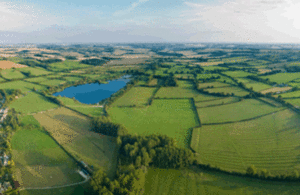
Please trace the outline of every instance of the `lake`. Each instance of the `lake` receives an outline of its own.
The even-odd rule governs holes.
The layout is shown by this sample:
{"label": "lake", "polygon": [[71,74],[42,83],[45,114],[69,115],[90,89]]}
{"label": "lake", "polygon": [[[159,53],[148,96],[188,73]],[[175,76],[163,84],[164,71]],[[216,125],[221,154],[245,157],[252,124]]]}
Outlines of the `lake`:
{"label": "lake", "polygon": [[109,97],[116,92],[126,86],[126,83],[130,81],[129,76],[130,78],[130,75],[126,75],[121,78],[110,81],[109,80],[107,84],[100,84],[96,83],[80,85],[71,87],[69,87],[60,92],[55,93],[52,95],[56,96],[60,95],[61,96],[65,96],[71,98],[75,97],[75,99],[82,103],[89,104],[94,104],[99,102],[100,101]]}

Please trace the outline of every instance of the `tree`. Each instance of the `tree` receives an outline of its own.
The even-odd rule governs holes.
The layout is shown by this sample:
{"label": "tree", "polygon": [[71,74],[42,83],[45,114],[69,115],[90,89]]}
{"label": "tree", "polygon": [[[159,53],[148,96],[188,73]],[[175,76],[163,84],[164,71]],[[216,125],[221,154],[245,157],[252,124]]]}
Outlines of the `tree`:
{"label": "tree", "polygon": [[135,163],[136,167],[140,167],[141,165],[142,160],[141,156],[138,156],[136,159]]}
{"label": "tree", "polygon": [[246,174],[252,176],[256,175],[257,173],[257,168],[253,165],[252,165],[248,167],[246,171]]}

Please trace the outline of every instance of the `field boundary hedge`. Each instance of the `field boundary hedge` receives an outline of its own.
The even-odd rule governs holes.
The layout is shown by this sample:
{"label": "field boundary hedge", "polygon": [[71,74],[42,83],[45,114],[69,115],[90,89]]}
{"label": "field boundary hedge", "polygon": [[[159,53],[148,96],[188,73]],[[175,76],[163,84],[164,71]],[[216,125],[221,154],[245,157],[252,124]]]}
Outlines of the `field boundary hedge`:
{"label": "field boundary hedge", "polygon": [[219,123],[204,123],[201,125],[217,125],[228,124],[233,123],[244,122],[253,120],[266,116],[282,111],[287,109],[289,108],[283,108],[283,109],[269,113],[265,114],[250,118],[244,119],[237,121],[230,121]]}
{"label": "field boundary hedge", "polygon": [[199,126],[200,128],[202,126],[201,122],[197,109],[195,105],[194,99],[193,98],[189,98],[189,100],[191,104],[193,112],[194,112],[195,118],[198,124],[198,126],[195,126],[198,127]]}

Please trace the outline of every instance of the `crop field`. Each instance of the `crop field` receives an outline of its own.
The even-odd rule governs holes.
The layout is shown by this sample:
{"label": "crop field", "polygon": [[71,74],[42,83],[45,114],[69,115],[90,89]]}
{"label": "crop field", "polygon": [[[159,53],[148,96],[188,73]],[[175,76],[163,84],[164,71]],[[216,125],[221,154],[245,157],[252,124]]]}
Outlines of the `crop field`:
{"label": "crop field", "polygon": [[10,90],[11,89],[19,89],[23,92],[25,92],[33,90],[33,86],[34,87],[38,90],[39,90],[45,89],[45,87],[40,85],[34,84],[28,82],[20,81],[10,81],[12,82],[8,82],[2,83],[0,85],[0,89]]}
{"label": "crop field", "polygon": [[235,97],[225,97],[227,98],[223,98],[215,100],[200,102],[196,102],[196,104],[195,104],[197,108],[212,106],[220,105],[225,104],[234,103],[239,101],[239,98]]}
{"label": "crop field", "polygon": [[299,73],[277,73],[277,74],[265,76],[262,76],[263,79],[268,78],[271,82],[275,82],[279,84],[282,83],[287,83],[291,81],[299,78]]}
{"label": "crop field", "polygon": [[13,62],[9,61],[7,61],[3,60],[5,61],[0,61],[0,69],[10,69],[14,67],[17,68],[24,68],[28,66],[25,65],[17,64]]}
{"label": "crop field", "polygon": [[83,104],[70,98],[64,97],[56,97],[60,100],[68,107],[78,111],[79,112],[88,115],[97,116],[101,116],[103,113],[103,108],[98,106]]}
{"label": "crop field", "polygon": [[264,94],[271,92],[271,93],[282,92],[287,91],[293,88],[291,87],[274,87],[264,90],[262,90],[261,93]]}
{"label": "crop field", "polygon": [[31,75],[36,76],[51,74],[51,72],[45,70],[45,69],[38,67],[39,68],[28,67],[27,68],[23,68],[19,70],[22,72],[26,72],[24,73],[29,72],[31,73]]}
{"label": "crop field", "polygon": [[190,100],[176,100],[154,100],[151,106],[143,108],[126,108],[110,107],[108,111],[110,115],[113,122],[119,123],[124,125],[128,130],[132,134],[136,133],[145,135],[154,133],[159,134],[165,134],[175,139],[178,147],[188,147],[189,142],[190,138],[190,133],[189,129],[197,125],[197,116],[194,114]]}
{"label": "crop field", "polygon": [[44,81],[48,81],[48,79],[44,77],[33,77],[35,78],[31,78],[25,79],[25,81],[39,83]]}
{"label": "crop field", "polygon": [[42,130],[37,121],[30,115],[24,117],[22,123],[26,119],[25,123],[35,125],[35,127],[22,129],[15,133],[12,140],[12,145],[13,159],[15,162],[17,179],[23,187],[35,187],[54,186],[72,183],[82,181],[81,176],[76,171],[76,164],[55,142],[46,132]]}
{"label": "crop field", "polygon": [[30,113],[43,111],[55,108],[59,107],[58,106],[58,105],[54,103],[49,101],[48,99],[41,95],[34,92],[31,92],[26,95],[17,99],[10,104],[10,107],[15,109],[18,112],[26,114],[26,113]]}
{"label": "crop field", "polygon": [[248,88],[253,88],[253,90],[257,92],[268,89],[272,88],[272,86],[262,83],[253,81],[253,82],[246,83],[245,86]]}
{"label": "crop field", "polygon": [[230,71],[223,73],[225,74],[232,77],[245,77],[250,75],[254,75],[251,73],[250,73],[242,71]]}
{"label": "crop field", "polygon": [[226,93],[224,94],[230,93],[228,94],[234,93],[235,96],[244,96],[250,93],[241,88],[232,86],[232,87],[216,88],[205,89],[205,91],[207,91],[211,93],[213,92],[216,93]]}
{"label": "crop field", "polygon": [[70,153],[78,159],[83,160],[86,164],[92,165],[96,168],[102,167],[106,170],[108,175],[112,178],[115,173],[117,162],[117,148],[113,138],[109,136],[105,136],[89,131],[90,120],[86,117],[68,109],[64,108],[60,108],[50,112],[40,113],[33,116],[39,121],[41,125],[45,127],[47,131],[51,132],[54,138]]}
{"label": "crop field", "polygon": [[55,71],[71,70],[73,69],[86,68],[91,67],[90,65],[82,64],[81,64],[77,61],[71,61],[67,60],[62,62],[53,63],[49,65],[52,70]]}
{"label": "crop field", "polygon": [[174,169],[167,169],[149,168],[146,177],[145,190],[144,194],[149,195],[180,195],[184,194],[199,195],[227,195],[231,194],[238,195],[249,195],[268,194],[277,195],[288,194],[290,195],[299,193],[300,187],[295,183],[267,182],[269,181],[258,182],[257,180],[248,178],[247,180],[241,178],[220,173],[213,173],[207,172],[197,168],[192,167],[189,169],[178,170]]}
{"label": "crop field", "polygon": [[130,90],[125,93],[122,97],[118,98],[118,100],[113,103],[112,106],[133,106],[131,105],[139,106],[143,106],[147,104],[149,99],[153,94],[156,89],[157,88],[151,87],[132,87]]}
{"label": "crop field", "polygon": [[197,108],[198,113],[202,124],[213,123],[222,123],[232,121],[238,121],[251,118],[256,117],[267,114],[277,111],[283,108],[277,108],[264,103],[254,99],[246,99],[239,102],[232,104],[223,105],[215,107],[199,108]]}
{"label": "crop field", "polygon": [[18,70],[16,69],[6,69],[1,71],[1,76],[6,79],[19,79],[27,77]]}
{"label": "crop field", "polygon": [[225,87],[230,87],[231,85],[226,83],[216,82],[210,82],[208,83],[199,83],[198,88],[205,88],[213,86],[214,88]]}
{"label": "crop field", "polygon": [[300,91],[293,91],[295,92],[284,93],[280,94],[283,98],[289,98],[300,97]]}
{"label": "crop field", "polygon": [[52,80],[48,80],[41,82],[40,83],[40,84],[50,86],[54,86],[62,84],[66,82],[65,80],[53,79]]}
{"label": "crop field", "polygon": [[299,149],[300,145],[299,140],[300,139],[299,126],[300,120],[299,115],[289,110],[285,110],[250,121],[219,125],[205,125],[199,128],[194,129],[191,145],[192,148],[200,154],[198,156],[202,163],[216,166],[228,171],[231,170],[237,171],[245,173],[246,170],[251,164],[260,169],[266,169],[272,173],[273,175],[285,173],[291,174],[295,170],[300,170],[299,157],[300,153]]}

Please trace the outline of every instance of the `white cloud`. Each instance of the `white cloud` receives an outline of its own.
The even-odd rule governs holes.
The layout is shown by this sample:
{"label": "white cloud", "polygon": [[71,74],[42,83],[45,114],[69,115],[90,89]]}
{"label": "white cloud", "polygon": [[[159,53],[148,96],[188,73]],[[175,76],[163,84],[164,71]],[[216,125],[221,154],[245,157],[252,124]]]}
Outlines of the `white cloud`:
{"label": "white cloud", "polygon": [[112,15],[116,17],[125,15],[131,12],[136,8],[142,4],[147,2],[148,1],[150,0],[139,0],[136,2],[134,2],[130,5],[132,6],[130,6],[125,9],[119,10],[117,11]]}
{"label": "white cloud", "polygon": [[209,6],[201,4],[191,3],[185,2],[189,9],[182,13],[182,17],[186,19],[184,20],[192,25],[199,23],[199,31],[204,28],[213,31],[222,31],[223,35],[219,33],[216,38],[216,41],[225,41],[229,40],[261,42],[269,42],[273,41],[278,42],[287,42],[300,41],[299,35],[300,31],[300,18],[297,16],[300,9],[300,3],[296,3],[296,1],[290,0],[236,0],[223,3],[221,5]]}

